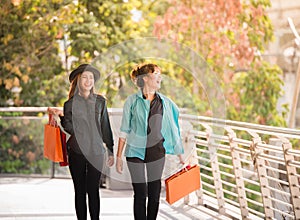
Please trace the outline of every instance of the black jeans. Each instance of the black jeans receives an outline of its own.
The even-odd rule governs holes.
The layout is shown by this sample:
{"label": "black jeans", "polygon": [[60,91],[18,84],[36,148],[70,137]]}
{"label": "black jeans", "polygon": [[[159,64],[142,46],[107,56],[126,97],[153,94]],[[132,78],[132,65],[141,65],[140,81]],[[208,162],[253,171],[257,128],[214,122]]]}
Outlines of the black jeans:
{"label": "black jeans", "polygon": [[[127,163],[131,177],[134,194],[134,218],[137,220],[155,220],[157,216],[159,208],[160,195],[161,191],[161,179],[164,166],[165,162],[165,152],[163,146],[159,148],[147,148],[147,151],[145,160],[142,160],[136,157],[126,157]],[[145,167],[147,172],[147,179],[146,181]],[[146,200],[148,196],[148,205],[146,205]]]}
{"label": "black jeans", "polygon": [[[87,220],[87,212],[86,195],[88,195],[88,201],[89,209],[91,220],[99,220],[100,210],[99,181],[102,173],[88,162],[84,155],[75,153],[71,150],[69,153],[69,167],[73,182],[74,186],[75,194],[75,206],[77,218],[79,220]],[[101,155],[98,159],[103,163],[103,158]]]}

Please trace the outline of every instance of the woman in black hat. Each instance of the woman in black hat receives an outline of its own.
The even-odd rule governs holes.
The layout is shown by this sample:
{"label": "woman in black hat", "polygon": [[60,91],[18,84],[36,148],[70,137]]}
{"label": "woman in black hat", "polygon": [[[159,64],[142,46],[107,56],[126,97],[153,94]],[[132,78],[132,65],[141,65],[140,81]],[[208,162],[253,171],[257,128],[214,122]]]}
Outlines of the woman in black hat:
{"label": "woman in black hat", "polygon": [[94,84],[100,77],[100,72],[95,68],[88,64],[82,64],[72,71],[69,77],[70,84],[69,98],[64,104],[63,114],[51,109],[52,113],[60,115],[62,125],[65,131],[69,133],[70,137],[67,142],[68,151],[69,167],[74,185],[75,193],[75,207],[78,220],[87,220],[87,214],[86,194],[88,194],[88,203],[91,220],[99,220],[100,208],[99,183],[103,166],[103,162],[105,158],[105,150],[104,145],[106,146],[108,154],[107,165],[111,167],[114,163],[113,150],[113,138],[105,98],[94,93]]}

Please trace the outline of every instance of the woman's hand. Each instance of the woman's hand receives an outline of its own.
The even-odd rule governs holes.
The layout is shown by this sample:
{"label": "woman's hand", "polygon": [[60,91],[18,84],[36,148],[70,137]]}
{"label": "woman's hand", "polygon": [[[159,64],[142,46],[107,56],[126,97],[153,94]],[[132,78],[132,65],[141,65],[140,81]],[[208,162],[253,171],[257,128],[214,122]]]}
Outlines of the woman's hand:
{"label": "woman's hand", "polygon": [[48,107],[47,110],[48,113],[51,114],[55,115],[56,116],[63,116],[63,111],[59,109],[55,108]]}
{"label": "woman's hand", "polygon": [[183,161],[182,155],[178,155],[179,163],[183,165],[185,164],[184,159]]}
{"label": "woman's hand", "polygon": [[123,168],[123,161],[121,157],[117,157],[116,162],[116,171],[121,174],[122,174]]}
{"label": "woman's hand", "polygon": [[114,165],[114,156],[109,156],[107,160],[107,166],[109,166],[110,167]]}

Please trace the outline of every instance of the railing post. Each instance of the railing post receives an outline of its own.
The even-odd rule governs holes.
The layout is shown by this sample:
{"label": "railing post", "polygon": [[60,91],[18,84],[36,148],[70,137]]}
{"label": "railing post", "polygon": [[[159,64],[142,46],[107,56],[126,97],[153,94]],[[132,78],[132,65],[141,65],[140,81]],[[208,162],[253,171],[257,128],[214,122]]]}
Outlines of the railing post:
{"label": "railing post", "polygon": [[212,128],[207,126],[206,129],[207,134],[208,148],[210,157],[212,172],[214,179],[215,190],[219,208],[219,213],[221,214],[225,214],[225,202],[224,198],[223,189],[219,167],[217,153],[217,148],[214,140],[212,137]]}
{"label": "railing post", "polygon": [[[194,127],[183,127],[188,131],[186,132],[182,132],[182,136],[185,141],[184,142],[185,149],[192,149],[192,151],[189,157],[188,162],[190,164],[199,164],[199,162],[197,158],[197,149],[196,145],[193,140],[195,139],[195,135],[193,133],[189,132]],[[200,189],[195,191],[196,195],[198,201],[197,202],[198,205],[204,205],[203,192],[201,189],[202,188],[201,173],[200,174]],[[190,200],[190,199],[189,195],[188,195],[184,197],[184,204],[188,204]]]}
{"label": "railing post", "polygon": [[55,162],[51,162],[51,172],[50,176],[52,176],[49,178],[55,178]]}
{"label": "railing post", "polygon": [[[184,141],[183,143],[185,151],[189,151],[187,150],[191,149],[193,150],[190,153],[190,155],[187,155],[187,161],[185,161],[186,163],[191,164],[198,164],[196,148],[196,146],[193,142],[194,136],[195,135],[190,132],[193,128],[193,125],[189,122],[187,121],[183,121],[181,124],[182,131],[181,134],[182,138]],[[190,196],[189,194],[184,197],[184,204],[188,204],[190,201]],[[199,196],[197,193],[199,190],[196,191],[196,195],[199,201]]]}
{"label": "railing post", "polygon": [[[200,170],[200,189],[196,191],[197,201],[198,199],[197,204],[200,205],[204,205],[203,193],[202,188],[201,172],[201,168]],[[198,163],[196,164],[199,164],[197,157],[197,150],[195,145],[194,150],[194,159],[198,161],[194,161]],[[190,138],[194,138],[194,136],[190,137]],[[188,139],[190,140],[192,139]]]}
{"label": "railing post", "polygon": [[289,163],[295,159],[293,155],[289,154],[288,155],[288,150],[291,149],[292,149],[292,145],[290,141],[284,138],[284,140],[282,137],[283,142],[282,146],[284,154],[285,163],[286,163],[287,176],[289,184],[290,192],[291,196],[291,200],[295,217],[295,219],[300,219],[300,192],[298,182],[299,181],[297,176],[295,175],[297,172],[296,167],[289,165]]}
{"label": "railing post", "polygon": [[252,137],[253,135],[252,141],[251,148],[250,146],[251,153],[255,168],[257,169],[258,176],[260,183],[260,188],[262,196],[262,200],[264,207],[265,219],[273,219],[274,217],[274,213],[272,209],[271,210],[272,207],[271,192],[268,186],[269,186],[267,175],[267,170],[265,166],[265,160],[258,157],[259,155],[263,153],[263,150],[257,147],[257,144],[262,142],[260,137],[256,134],[255,133],[251,133]]}
{"label": "railing post", "polygon": [[[190,132],[187,132],[185,138],[185,143],[187,146],[186,150],[187,149],[192,149],[191,154],[188,158],[188,164],[198,164],[198,160],[196,158],[197,153],[196,148],[194,144],[191,140],[194,138],[194,135],[190,134]],[[188,204],[190,202],[190,198],[189,194],[184,197],[184,204]],[[198,190],[195,192],[198,199],[198,204],[199,202],[199,195],[196,193],[201,190]]]}
{"label": "railing post", "polygon": [[240,154],[234,149],[238,149],[238,144],[232,139],[236,138],[236,134],[232,129],[228,128],[229,129],[225,129],[229,132],[229,140],[231,151],[233,170],[235,177],[236,185],[237,187],[238,199],[240,206],[241,213],[242,219],[248,220],[249,219],[250,220],[249,215],[248,206],[246,198],[245,184],[244,183],[243,178],[242,165],[241,167]]}
{"label": "railing post", "polygon": [[[285,192],[289,193],[289,189],[288,185],[282,184],[276,181],[270,181],[270,186],[276,189],[281,189],[279,190],[283,193],[279,193],[275,191],[272,192],[272,197],[277,200],[284,201],[288,202],[287,196],[282,194]],[[275,213],[274,211],[274,218],[277,219],[281,219],[286,216],[281,213],[284,212],[288,213],[287,214],[292,212],[291,209],[293,209],[287,206],[288,205],[281,204],[275,201],[273,201],[273,207],[275,207],[282,212],[276,211]],[[275,171],[269,170],[268,169],[268,174],[275,178],[288,182],[287,177],[287,173],[273,172]],[[269,166],[282,171],[286,171],[286,165],[272,161],[274,162],[269,161]],[[278,148],[282,147],[282,141],[280,138],[272,137],[273,138],[269,138],[269,144],[273,146],[280,147]],[[268,154],[279,158],[284,158],[283,153],[285,151],[279,152],[275,152],[269,151]]]}

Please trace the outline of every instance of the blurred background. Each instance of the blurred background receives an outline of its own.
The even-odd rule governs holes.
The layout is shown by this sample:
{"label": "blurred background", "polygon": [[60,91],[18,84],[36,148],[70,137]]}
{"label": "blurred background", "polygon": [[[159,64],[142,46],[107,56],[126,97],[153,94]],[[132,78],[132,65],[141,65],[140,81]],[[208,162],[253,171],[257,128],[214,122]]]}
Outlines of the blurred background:
{"label": "blurred background", "polygon": [[[300,128],[299,77],[299,52],[300,39],[298,34],[300,1],[268,0],[252,1],[220,0],[216,1],[206,0],[112,0],[108,1],[92,0],[41,0],[37,1],[23,0],[1,0],[0,17],[0,118],[0,173],[42,173],[49,170],[49,162],[43,159],[43,125],[48,120],[44,109],[49,106],[62,107],[67,98],[69,85],[68,78],[70,71],[80,63],[94,63],[101,71],[103,81],[97,91],[107,97],[109,108],[122,107],[123,100],[133,91],[124,89],[131,84],[129,73],[138,62],[154,62],[160,65],[166,80],[162,88],[165,94],[174,99],[179,107],[195,115],[213,116],[209,97],[214,96],[214,90],[206,91],[192,71],[171,60],[178,60],[180,54],[175,51],[170,59],[159,59],[140,56],[136,57],[136,49],[147,51],[152,49],[153,43],[142,45],[134,45],[137,39],[146,39],[150,37],[159,41],[165,41],[190,48],[197,56],[186,57],[193,63],[205,62],[210,74],[217,78],[222,97],[215,97],[224,100],[226,106],[222,109],[226,119],[259,124],[293,128]],[[13,111],[11,107],[33,107],[32,111]],[[185,90],[184,96],[181,89],[171,90],[174,85]],[[121,46],[133,42],[129,50]],[[106,60],[100,60],[104,53]],[[109,54],[113,47],[114,54]]]}

